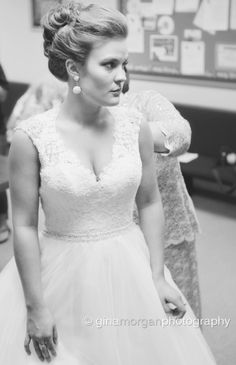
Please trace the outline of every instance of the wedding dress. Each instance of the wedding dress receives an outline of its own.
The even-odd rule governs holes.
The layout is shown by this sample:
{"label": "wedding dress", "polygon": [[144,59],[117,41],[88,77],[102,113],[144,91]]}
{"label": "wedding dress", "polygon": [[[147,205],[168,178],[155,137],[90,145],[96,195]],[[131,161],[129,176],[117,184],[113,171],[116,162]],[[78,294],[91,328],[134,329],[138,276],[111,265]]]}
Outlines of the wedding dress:
{"label": "wedding dress", "polygon": [[[123,107],[112,107],[111,111],[115,119],[113,152],[110,163],[96,176],[94,172],[82,164],[74,153],[66,147],[56,129],[55,121],[58,113],[57,107],[21,123],[17,128],[26,133],[38,151],[40,162],[40,198],[45,217],[45,228],[40,234],[42,282],[45,300],[54,317],[58,332],[57,356],[52,363],[59,365],[214,365],[215,361],[199,329],[193,325],[166,324],[167,318],[152,279],[149,251],[141,230],[133,221],[133,210],[135,197],[141,178],[142,165],[139,153],[138,138],[140,123],[140,114],[134,110],[129,110]],[[33,365],[41,363],[33,349],[30,356],[26,354],[23,346],[26,328],[26,313],[22,288],[14,259],[12,259],[0,274],[0,365]],[[184,318],[193,321],[195,317],[187,303],[187,312]],[[165,269],[166,279],[175,287],[169,271]]]}

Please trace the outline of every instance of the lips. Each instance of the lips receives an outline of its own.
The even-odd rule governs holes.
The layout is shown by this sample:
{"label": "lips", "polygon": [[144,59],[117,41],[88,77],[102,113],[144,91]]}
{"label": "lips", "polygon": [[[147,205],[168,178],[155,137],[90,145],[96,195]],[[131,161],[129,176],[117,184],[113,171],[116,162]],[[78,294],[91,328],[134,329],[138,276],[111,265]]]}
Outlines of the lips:
{"label": "lips", "polygon": [[121,90],[122,89],[118,89],[114,90],[111,90],[111,92],[120,92]]}

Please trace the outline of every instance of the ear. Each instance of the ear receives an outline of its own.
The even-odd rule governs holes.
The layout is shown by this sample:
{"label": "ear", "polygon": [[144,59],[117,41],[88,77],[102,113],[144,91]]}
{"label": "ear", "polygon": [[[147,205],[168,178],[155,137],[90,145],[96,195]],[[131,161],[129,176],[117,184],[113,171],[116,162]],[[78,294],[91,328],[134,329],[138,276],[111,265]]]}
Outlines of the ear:
{"label": "ear", "polygon": [[74,76],[78,76],[79,72],[79,68],[75,61],[74,61],[71,59],[67,59],[65,63],[66,69],[69,77],[73,78]]}

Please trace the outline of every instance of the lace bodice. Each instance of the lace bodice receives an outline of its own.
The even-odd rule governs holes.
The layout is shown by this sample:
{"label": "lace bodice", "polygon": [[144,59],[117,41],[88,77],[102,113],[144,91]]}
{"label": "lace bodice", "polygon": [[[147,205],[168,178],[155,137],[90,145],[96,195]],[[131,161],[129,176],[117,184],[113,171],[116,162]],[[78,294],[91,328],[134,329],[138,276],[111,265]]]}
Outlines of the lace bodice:
{"label": "lace bodice", "polygon": [[73,153],[65,147],[64,143],[57,132],[55,124],[58,108],[53,109],[20,123],[17,128],[25,132],[32,141],[38,151],[41,168],[40,173],[41,183],[39,191],[43,210],[45,214],[45,230],[47,234],[65,238],[80,236],[86,239],[109,235],[113,232],[133,224],[133,209],[135,197],[141,178],[142,166],[139,152],[138,139],[141,114],[135,110],[118,107],[114,107],[110,109],[115,119],[113,152],[111,161],[101,172],[98,177],[88,168],[84,166]]}

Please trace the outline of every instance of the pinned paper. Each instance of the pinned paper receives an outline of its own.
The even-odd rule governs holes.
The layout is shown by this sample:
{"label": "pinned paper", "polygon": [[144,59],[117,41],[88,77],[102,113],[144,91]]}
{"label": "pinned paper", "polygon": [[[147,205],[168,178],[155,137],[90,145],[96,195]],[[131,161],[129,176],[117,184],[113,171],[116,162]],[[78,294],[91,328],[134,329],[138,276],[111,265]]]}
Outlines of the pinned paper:
{"label": "pinned paper", "polygon": [[157,15],[173,15],[174,11],[174,0],[154,0],[155,2],[156,9],[155,12]]}
{"label": "pinned paper", "polygon": [[231,0],[230,18],[230,29],[231,29],[235,30],[236,28],[236,0]]}
{"label": "pinned paper", "polygon": [[198,40],[201,40],[202,38],[202,31],[199,29],[185,29],[184,32],[184,38],[187,40],[192,40],[190,41],[196,40],[194,41]]}
{"label": "pinned paper", "polygon": [[142,24],[144,29],[147,30],[152,31],[156,30],[156,17],[143,17],[142,20]]}
{"label": "pinned paper", "polygon": [[165,15],[158,17],[157,26],[158,32],[163,35],[168,35],[173,33],[175,27],[173,19],[169,16]]}
{"label": "pinned paper", "polygon": [[127,3],[127,13],[134,14],[138,14],[142,17],[150,17],[158,15],[172,15],[174,11],[174,0],[128,0]]}
{"label": "pinned paper", "polygon": [[205,43],[201,41],[196,41],[192,42],[186,41],[182,41],[181,46],[181,73],[187,75],[204,75],[205,71]]}
{"label": "pinned paper", "polygon": [[177,61],[178,53],[178,40],[177,36],[167,36],[155,35],[151,35],[150,38],[150,59],[154,61],[164,62],[168,61],[173,62]]}
{"label": "pinned paper", "polygon": [[203,0],[195,17],[193,23],[204,30],[214,34],[216,30],[217,31],[223,31],[228,30],[229,26],[228,22],[229,8],[229,0]]}
{"label": "pinned paper", "polygon": [[199,6],[199,0],[176,0],[175,9],[176,12],[196,12]]}
{"label": "pinned paper", "polygon": [[220,44],[216,45],[216,68],[222,70],[229,70],[236,71],[236,45],[234,44]]}
{"label": "pinned paper", "polygon": [[155,1],[157,0],[139,0],[138,8],[140,12],[140,15],[144,17],[149,17],[155,15],[156,11]]}
{"label": "pinned paper", "polygon": [[144,53],[144,31],[140,17],[136,14],[128,14],[127,17],[128,27],[129,31],[127,41],[128,48],[129,52],[136,53]]}
{"label": "pinned paper", "polygon": [[196,14],[194,19],[193,20],[193,24],[198,27],[204,30],[205,28],[205,10],[206,4],[205,0],[203,0],[199,8],[197,13]]}

